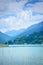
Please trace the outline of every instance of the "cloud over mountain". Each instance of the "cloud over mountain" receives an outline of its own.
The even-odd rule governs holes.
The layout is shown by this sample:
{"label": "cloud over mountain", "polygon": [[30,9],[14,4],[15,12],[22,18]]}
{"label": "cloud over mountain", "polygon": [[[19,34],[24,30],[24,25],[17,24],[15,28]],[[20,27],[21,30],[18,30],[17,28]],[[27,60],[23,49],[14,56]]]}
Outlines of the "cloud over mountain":
{"label": "cloud over mountain", "polygon": [[15,29],[17,30],[22,28],[26,28],[31,25],[39,22],[43,20],[43,0],[0,0],[0,31],[4,31],[3,32],[10,30]]}

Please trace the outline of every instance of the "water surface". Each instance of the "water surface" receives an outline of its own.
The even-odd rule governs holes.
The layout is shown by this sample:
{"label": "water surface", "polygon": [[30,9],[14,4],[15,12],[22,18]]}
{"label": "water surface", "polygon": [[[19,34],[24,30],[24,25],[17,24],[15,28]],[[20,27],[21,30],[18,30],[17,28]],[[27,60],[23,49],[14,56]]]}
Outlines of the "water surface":
{"label": "water surface", "polygon": [[10,47],[0,48],[0,65],[43,65],[43,46],[17,46],[13,47]]}

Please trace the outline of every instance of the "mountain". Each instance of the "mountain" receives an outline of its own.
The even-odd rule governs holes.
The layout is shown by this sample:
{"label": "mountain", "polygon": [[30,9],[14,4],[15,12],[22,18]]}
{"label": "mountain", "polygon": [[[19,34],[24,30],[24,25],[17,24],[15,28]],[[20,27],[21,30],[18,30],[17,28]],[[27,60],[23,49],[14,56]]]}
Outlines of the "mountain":
{"label": "mountain", "polygon": [[0,43],[2,43],[6,42],[12,38],[7,35],[1,32],[0,33]]}
{"label": "mountain", "polygon": [[33,34],[31,33],[37,32],[43,30],[43,21],[37,24],[35,24],[27,28],[21,35],[21,36],[28,35]]}
{"label": "mountain", "polygon": [[7,34],[9,36],[14,37],[26,35],[33,34],[31,33],[37,32],[41,30],[43,30],[43,21],[37,24],[35,24],[31,26],[26,29],[14,30],[8,31],[4,33]]}
{"label": "mountain", "polygon": [[43,44],[43,31],[38,31],[40,32],[34,32],[34,33],[27,36],[25,36],[17,37],[14,41],[15,44]]}
{"label": "mountain", "polygon": [[26,29],[21,29],[19,30],[14,30],[6,32],[4,33],[7,34],[8,36],[15,37],[24,32],[25,30]]}
{"label": "mountain", "polygon": [[[14,37],[16,38],[13,38],[13,41],[12,39],[6,43],[4,44],[43,44],[43,21],[37,24],[35,24],[31,26],[24,30],[22,30],[15,32],[13,29],[12,33],[10,30],[9,35],[11,33],[13,36]],[[0,39],[2,42],[6,40],[7,39],[9,39],[7,35],[6,37],[7,32],[6,34],[0,33],[0,37],[1,35]],[[17,37],[15,37],[15,36],[16,36]]]}
{"label": "mountain", "polygon": [[17,37],[18,38],[14,39],[14,43],[17,44],[26,44],[24,43],[29,44],[42,44],[43,42],[43,21],[39,23],[31,26],[26,29],[25,32],[24,32]]}

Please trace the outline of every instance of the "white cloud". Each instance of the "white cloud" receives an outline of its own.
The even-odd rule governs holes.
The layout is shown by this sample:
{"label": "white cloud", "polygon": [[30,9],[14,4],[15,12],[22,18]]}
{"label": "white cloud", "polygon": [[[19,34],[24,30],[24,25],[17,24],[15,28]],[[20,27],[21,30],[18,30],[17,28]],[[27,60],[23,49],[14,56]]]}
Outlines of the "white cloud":
{"label": "white cloud", "polygon": [[[17,17],[11,16],[10,16],[7,18],[1,18],[0,21],[1,21],[0,24],[0,31],[5,32],[11,30],[17,30],[22,28],[26,28],[30,26],[41,21],[42,21],[43,17],[43,15],[38,15],[32,16],[32,11],[30,10],[26,10],[28,11],[20,11],[17,15]],[[40,18],[40,21],[39,20]]]}
{"label": "white cloud", "polygon": [[4,33],[5,32],[8,30],[5,28],[1,29],[0,30],[0,31]]}
{"label": "white cloud", "polygon": [[43,13],[43,2],[41,2],[34,4],[34,5],[32,9],[33,12],[42,13]]}
{"label": "white cloud", "polygon": [[6,14],[11,12],[12,13],[16,11],[17,12],[22,10],[24,6],[24,4],[28,1],[26,0],[22,0],[19,2],[18,2],[15,0],[7,0],[9,1],[5,0],[3,1],[1,1],[0,4],[0,14],[5,14],[6,12]]}
{"label": "white cloud", "polygon": [[43,2],[38,2],[34,4],[32,4],[28,3],[27,6],[29,6],[25,8],[28,9],[26,10],[31,9],[32,12],[35,12],[41,14],[39,13],[43,13]]}
{"label": "white cloud", "polygon": [[25,21],[30,20],[32,15],[32,11],[30,10],[25,10],[27,11],[24,10],[17,13],[19,19],[21,19]]}
{"label": "white cloud", "polygon": [[[6,13],[6,14],[11,13],[15,12],[13,13],[18,12],[24,10],[22,9],[26,7],[26,9],[30,9],[29,10],[31,9],[33,13],[34,12],[43,13],[43,1],[42,0],[38,0],[39,2],[36,1],[37,2],[35,4],[31,4],[27,2],[30,2],[30,0],[21,0],[18,2],[15,0],[0,0],[0,14],[3,15]],[[27,7],[24,5],[27,3],[28,3],[27,6]],[[35,1],[31,1],[31,2],[35,2]],[[41,3],[41,1],[42,1],[42,2]]]}
{"label": "white cloud", "polygon": [[[2,17],[0,20],[0,31],[4,32],[10,30],[14,29],[17,30],[22,28],[26,28],[32,25],[33,24],[37,23],[43,20],[43,15],[38,14],[34,16],[31,14],[34,12],[39,13],[43,13],[43,2],[38,2],[34,4],[32,4],[28,3],[27,6],[29,7],[27,7],[25,5],[28,1],[28,0],[21,0],[18,2],[15,0],[0,0],[0,16],[3,15],[8,15],[10,17],[4,18]],[[16,18],[15,16],[12,16],[10,15],[15,13],[16,14]],[[26,7],[26,9],[27,10],[23,10],[23,8],[25,8]],[[41,0],[41,1],[42,1],[43,0]],[[30,0],[29,1],[30,2]]]}
{"label": "white cloud", "polygon": [[[10,16],[7,18],[3,18],[1,19],[2,23],[1,23],[0,27],[4,28],[4,31],[6,31],[6,29],[9,30],[16,29],[17,30],[22,28],[26,28],[27,27],[27,23],[29,23],[25,21],[29,20],[31,15],[29,14],[31,14],[30,11],[21,11],[18,15],[17,13],[17,17],[11,16]],[[6,24],[7,28],[5,26]],[[4,26],[3,27],[3,25],[4,25]]]}
{"label": "white cloud", "polygon": [[38,21],[43,20],[43,15],[37,14],[39,15],[36,15],[31,17],[31,22],[33,20],[34,21]]}

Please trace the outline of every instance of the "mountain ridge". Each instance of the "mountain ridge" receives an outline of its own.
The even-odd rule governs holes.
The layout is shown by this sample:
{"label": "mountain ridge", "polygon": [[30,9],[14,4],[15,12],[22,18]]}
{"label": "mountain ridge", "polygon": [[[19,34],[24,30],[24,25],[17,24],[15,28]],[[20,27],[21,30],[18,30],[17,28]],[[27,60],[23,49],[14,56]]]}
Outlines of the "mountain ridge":
{"label": "mountain ridge", "polygon": [[26,28],[18,30],[12,30],[4,33],[12,37],[16,37],[17,36],[26,30],[24,29]]}
{"label": "mountain ridge", "polygon": [[0,33],[0,43],[2,43],[6,42],[12,38],[7,35],[1,32]]}
{"label": "mountain ridge", "polygon": [[[27,40],[26,39],[28,40],[28,38],[27,38],[29,36],[29,38],[32,37],[33,35],[35,36],[34,33],[39,32],[37,33],[38,36],[38,33],[41,31],[43,32],[43,21],[37,24],[35,24],[33,25],[24,30],[24,31],[21,31],[20,35],[17,35],[17,37],[15,37],[13,36],[13,38],[7,35],[7,34],[0,32],[0,43],[4,43],[7,42],[11,40],[12,41],[12,40],[16,40],[16,43],[18,39],[20,41],[22,39],[22,41],[24,42],[23,39]],[[39,36],[41,35],[41,36],[43,36],[43,34],[41,35],[41,32]],[[22,38],[24,38],[22,39]],[[18,32],[17,32],[18,33]],[[31,40],[31,39],[30,40]],[[14,43],[15,43],[15,42]]]}
{"label": "mountain ridge", "polygon": [[40,22],[37,24],[32,25],[25,30],[21,35],[22,36],[23,35],[27,35],[31,34],[35,32],[37,32],[41,30],[43,30],[43,21],[41,22]]}

